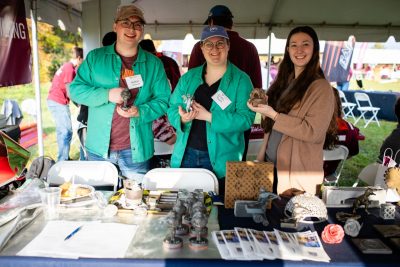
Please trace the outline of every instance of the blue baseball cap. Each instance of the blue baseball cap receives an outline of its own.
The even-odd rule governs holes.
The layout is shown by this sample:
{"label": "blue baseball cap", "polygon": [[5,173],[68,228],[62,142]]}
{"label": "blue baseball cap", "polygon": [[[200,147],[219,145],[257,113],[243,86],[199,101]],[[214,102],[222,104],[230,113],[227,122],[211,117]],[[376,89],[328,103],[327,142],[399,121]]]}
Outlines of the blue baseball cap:
{"label": "blue baseball cap", "polygon": [[219,36],[217,37],[222,37],[228,40],[229,40],[228,34],[227,33],[224,27],[215,25],[211,26],[208,26],[204,27],[204,28],[201,35],[201,40],[202,42],[209,38]]}
{"label": "blue baseball cap", "polygon": [[233,16],[229,8],[223,5],[217,5],[212,8],[211,8],[209,12],[208,17],[204,24],[207,25],[210,19],[214,17],[224,17],[233,18]]}

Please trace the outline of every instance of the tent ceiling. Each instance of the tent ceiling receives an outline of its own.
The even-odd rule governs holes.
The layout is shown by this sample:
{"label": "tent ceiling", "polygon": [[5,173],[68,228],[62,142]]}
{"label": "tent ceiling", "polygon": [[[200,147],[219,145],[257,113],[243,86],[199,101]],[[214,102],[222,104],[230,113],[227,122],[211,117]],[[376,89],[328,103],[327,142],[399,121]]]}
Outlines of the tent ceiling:
{"label": "tent ceiling", "polygon": [[[209,0],[136,0],[135,3],[143,9],[147,23],[146,32],[151,34],[153,39],[183,39],[186,33],[192,32],[197,39],[209,10],[215,4],[224,4],[230,8],[234,16],[234,27],[242,36],[253,39],[266,38],[270,28],[278,38],[286,38],[289,30],[298,25],[310,25],[316,29],[320,38],[326,40],[346,40],[349,35],[355,35],[358,41],[386,41],[391,34],[400,41],[400,17],[397,13],[400,9],[400,1],[396,0],[279,0],[221,0],[217,1]],[[66,5],[65,12],[90,12],[90,10],[85,10],[83,2],[100,2],[104,1],[128,3],[133,0],[37,0],[41,3],[60,2]],[[109,10],[108,15],[114,17],[114,10]]]}

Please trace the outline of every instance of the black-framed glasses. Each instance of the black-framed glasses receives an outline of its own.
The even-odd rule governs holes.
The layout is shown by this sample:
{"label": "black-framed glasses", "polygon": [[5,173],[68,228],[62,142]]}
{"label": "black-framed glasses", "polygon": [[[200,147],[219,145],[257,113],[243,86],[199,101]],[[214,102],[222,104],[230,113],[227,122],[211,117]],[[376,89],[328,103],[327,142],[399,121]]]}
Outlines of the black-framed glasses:
{"label": "black-framed glasses", "polygon": [[221,40],[218,41],[214,43],[210,41],[203,42],[203,46],[207,51],[211,51],[214,47],[217,49],[224,49],[226,47],[227,43],[225,41]]}
{"label": "black-framed glasses", "polygon": [[120,20],[118,21],[122,27],[128,29],[132,29],[132,28],[139,31],[142,31],[143,29],[144,24],[140,21],[137,21],[133,22],[129,20]]}

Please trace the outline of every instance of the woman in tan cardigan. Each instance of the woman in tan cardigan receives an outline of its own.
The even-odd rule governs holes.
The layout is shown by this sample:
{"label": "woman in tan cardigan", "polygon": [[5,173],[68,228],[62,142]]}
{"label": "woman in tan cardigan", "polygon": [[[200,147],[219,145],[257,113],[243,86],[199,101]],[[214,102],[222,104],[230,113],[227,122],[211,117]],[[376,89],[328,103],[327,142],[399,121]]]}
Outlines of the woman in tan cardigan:
{"label": "woman in tan cardigan", "polygon": [[[265,131],[264,140],[257,157],[258,161],[270,161],[274,163],[277,170],[277,190],[278,194],[293,188],[315,194],[318,186],[323,182],[323,148],[328,129],[332,121],[335,107],[335,102],[332,88],[325,78],[319,62],[319,42],[315,31],[311,27],[303,26],[292,30],[288,36],[283,60],[280,65],[277,77],[267,92],[268,104],[255,107],[248,103],[250,109],[262,115],[262,124]],[[326,138],[332,141],[333,138]]]}

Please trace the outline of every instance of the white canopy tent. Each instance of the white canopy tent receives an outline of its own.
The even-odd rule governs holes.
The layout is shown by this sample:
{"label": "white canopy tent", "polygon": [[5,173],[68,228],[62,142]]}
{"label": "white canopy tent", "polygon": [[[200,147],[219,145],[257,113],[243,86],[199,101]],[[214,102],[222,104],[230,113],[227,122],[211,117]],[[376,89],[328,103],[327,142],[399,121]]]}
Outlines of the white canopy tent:
{"label": "white canopy tent", "polygon": [[[83,36],[85,53],[100,46],[102,36],[111,30],[115,11],[118,5],[133,2],[143,9],[147,24],[145,30],[154,39],[183,39],[187,33],[191,33],[198,38],[210,8],[215,5],[222,4],[230,8],[234,16],[234,30],[238,31],[243,37],[251,39],[265,39],[273,32],[277,38],[285,38],[292,28],[299,25],[308,25],[313,27],[321,40],[347,40],[350,35],[354,35],[357,41],[386,41],[390,35],[400,41],[400,17],[397,12],[400,8],[400,1],[396,0],[270,0],[222,0],[216,1],[208,0],[77,0],[25,0],[28,15],[31,7],[37,14],[38,20],[63,27],[71,31],[75,31],[81,26]],[[40,101],[40,92],[38,75],[35,75],[36,94]],[[37,57],[36,36],[33,32],[33,50]],[[39,154],[43,155],[42,140],[39,140]],[[34,71],[38,74],[38,66],[34,63]],[[41,121],[40,107],[37,118]],[[42,138],[41,128],[38,137]],[[37,2],[37,6],[31,4]]]}
{"label": "white canopy tent", "polygon": [[[234,16],[235,28],[243,37],[251,39],[263,39],[267,37],[270,31],[274,32],[277,38],[286,38],[288,31],[298,25],[309,25],[315,28],[321,40],[346,40],[349,35],[355,35],[358,41],[386,41],[389,35],[393,35],[399,41],[400,33],[400,18],[397,13],[400,8],[400,1],[394,0],[290,0],[200,0],[62,0],[38,0],[38,16],[44,21],[57,26],[59,19],[63,22],[67,29],[74,30],[81,24],[79,18],[82,14],[83,31],[85,35],[92,24],[103,34],[110,30],[116,7],[121,3],[128,3],[133,2],[143,9],[147,23],[146,30],[155,39],[183,39],[186,33],[192,32],[195,37],[199,35],[210,8],[217,4],[227,5],[231,10]],[[28,3],[32,0],[24,0]]]}

